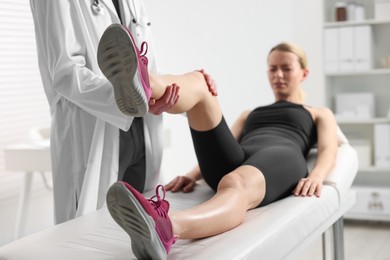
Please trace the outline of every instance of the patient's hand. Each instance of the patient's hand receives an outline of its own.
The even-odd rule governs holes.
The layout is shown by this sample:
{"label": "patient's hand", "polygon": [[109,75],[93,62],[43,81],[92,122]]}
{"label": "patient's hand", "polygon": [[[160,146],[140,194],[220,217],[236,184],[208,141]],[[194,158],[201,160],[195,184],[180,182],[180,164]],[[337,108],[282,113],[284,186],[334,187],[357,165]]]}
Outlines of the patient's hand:
{"label": "patient's hand", "polygon": [[185,193],[187,193],[193,191],[196,184],[196,181],[193,179],[189,177],[185,176],[177,176],[176,178],[171,181],[166,185],[165,184],[165,189],[170,191],[173,192],[182,191]]}
{"label": "patient's hand", "polygon": [[160,114],[169,110],[177,103],[179,96],[179,91],[180,87],[177,84],[173,83],[173,84],[167,87],[165,91],[163,96],[160,99],[156,100],[152,98],[150,99],[149,104],[149,112],[155,115],[160,115]]}
{"label": "patient's hand", "polygon": [[302,178],[297,185],[297,186],[293,192],[294,195],[297,196],[306,197],[306,196],[310,197],[314,195],[317,197],[320,197],[322,188],[323,186],[323,181],[321,178],[309,175],[307,178]]}

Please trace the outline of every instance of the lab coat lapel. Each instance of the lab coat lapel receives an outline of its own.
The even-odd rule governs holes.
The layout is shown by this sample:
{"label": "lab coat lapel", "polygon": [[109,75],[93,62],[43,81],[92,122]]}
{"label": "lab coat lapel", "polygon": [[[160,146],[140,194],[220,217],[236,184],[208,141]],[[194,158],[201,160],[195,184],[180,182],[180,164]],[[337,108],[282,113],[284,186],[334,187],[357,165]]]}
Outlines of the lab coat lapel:
{"label": "lab coat lapel", "polygon": [[[141,7],[139,2],[138,1],[128,0],[122,0],[124,1],[119,1],[120,8],[121,10],[121,14],[123,14],[122,20],[123,24],[128,25],[130,24],[133,18],[132,12],[134,14],[140,15],[141,13]],[[119,18],[117,14],[115,7],[112,1],[113,0],[101,0],[101,3],[104,4],[107,9],[110,13],[110,15],[114,15],[118,17],[118,21],[119,23]]]}
{"label": "lab coat lapel", "polygon": [[[120,3],[122,4],[121,6],[124,16],[125,17],[122,17],[123,24],[130,28],[130,26],[133,22],[132,23],[133,18],[137,20],[138,19],[140,18],[141,10],[141,6],[139,2],[140,1],[132,0],[125,0]],[[133,17],[136,16],[138,17]]]}
{"label": "lab coat lapel", "polygon": [[111,16],[114,16],[118,18],[118,23],[120,23],[120,22],[117,12],[113,3],[112,0],[100,0],[101,4],[105,4],[104,5],[109,13],[110,13]]}

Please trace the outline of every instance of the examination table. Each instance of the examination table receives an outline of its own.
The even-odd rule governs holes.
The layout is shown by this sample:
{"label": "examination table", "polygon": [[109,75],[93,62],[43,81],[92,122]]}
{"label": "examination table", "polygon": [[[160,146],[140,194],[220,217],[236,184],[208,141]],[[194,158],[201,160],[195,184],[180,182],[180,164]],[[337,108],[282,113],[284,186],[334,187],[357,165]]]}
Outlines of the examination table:
{"label": "examination table", "polygon": [[[226,260],[237,259],[263,259],[267,260],[284,259],[295,259],[313,242],[322,235],[324,251],[324,258],[343,259],[343,215],[355,202],[355,193],[350,188],[358,169],[358,161],[356,151],[345,141],[339,145],[336,165],[331,175],[326,181],[320,198],[312,197],[305,198],[292,196],[264,207],[249,211],[243,223],[238,227],[232,230],[216,236],[197,240],[179,240],[172,248],[168,258],[172,260],[193,259],[201,260],[216,259]],[[21,259],[36,260],[66,260],[135,259],[130,246],[130,237],[113,221],[106,208],[50,228],[8,244],[0,248],[0,260],[17,260]],[[172,210],[181,210],[198,204],[212,196],[213,192],[205,185],[199,184],[193,193],[186,194],[180,193],[167,193],[167,198],[170,202]],[[308,159],[308,168],[312,167],[315,160],[315,152],[313,148]]]}

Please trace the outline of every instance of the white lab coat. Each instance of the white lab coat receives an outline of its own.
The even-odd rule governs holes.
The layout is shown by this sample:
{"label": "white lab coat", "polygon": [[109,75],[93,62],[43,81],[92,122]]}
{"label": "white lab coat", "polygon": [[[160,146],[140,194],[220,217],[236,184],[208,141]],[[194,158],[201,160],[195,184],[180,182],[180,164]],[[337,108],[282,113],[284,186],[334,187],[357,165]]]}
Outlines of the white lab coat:
{"label": "white lab coat", "polygon": [[[117,107],[110,82],[103,76],[97,64],[97,50],[99,39],[106,28],[111,24],[120,22],[114,6],[111,0],[99,0],[104,9],[104,15],[94,15],[91,9],[93,0],[30,0],[34,20],[40,71],[44,87],[50,106],[52,118],[51,133],[51,148],[55,213],[55,222],[60,223],[98,209],[104,206],[106,193],[110,185],[117,180],[119,153],[119,129],[128,131],[134,119],[121,113]],[[158,180],[162,157],[162,117],[149,114],[144,119],[144,126],[146,157],[146,171],[145,190],[153,188]],[[150,26],[145,25],[148,21],[141,1],[137,0],[120,0],[123,23],[129,27],[139,45],[143,40],[147,40],[149,44],[148,54],[150,70],[156,69],[150,35]],[[136,26],[132,21],[134,13],[141,26]]]}

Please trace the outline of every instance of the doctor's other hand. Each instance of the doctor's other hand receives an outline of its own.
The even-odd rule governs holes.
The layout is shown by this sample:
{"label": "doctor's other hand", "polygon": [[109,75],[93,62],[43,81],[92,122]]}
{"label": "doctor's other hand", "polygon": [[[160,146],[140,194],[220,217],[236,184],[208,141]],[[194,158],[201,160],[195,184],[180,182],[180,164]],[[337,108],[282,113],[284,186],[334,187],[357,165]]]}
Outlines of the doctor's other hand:
{"label": "doctor's other hand", "polygon": [[170,191],[172,192],[183,191],[181,192],[187,193],[193,191],[196,184],[196,181],[193,179],[187,176],[178,176],[175,178],[167,184],[165,185],[165,189]]}
{"label": "doctor's other hand", "polygon": [[217,96],[218,94],[218,92],[216,84],[213,78],[207,73],[206,73],[204,69],[200,69],[199,72],[202,73],[205,79],[206,83],[208,86],[210,92],[213,96]]}
{"label": "doctor's other hand", "polygon": [[180,87],[177,84],[173,83],[172,85],[168,86],[167,87],[165,91],[163,96],[159,99],[157,100],[153,98],[150,99],[149,104],[149,112],[155,115],[159,115],[171,109],[177,102],[179,98],[179,91]]}

